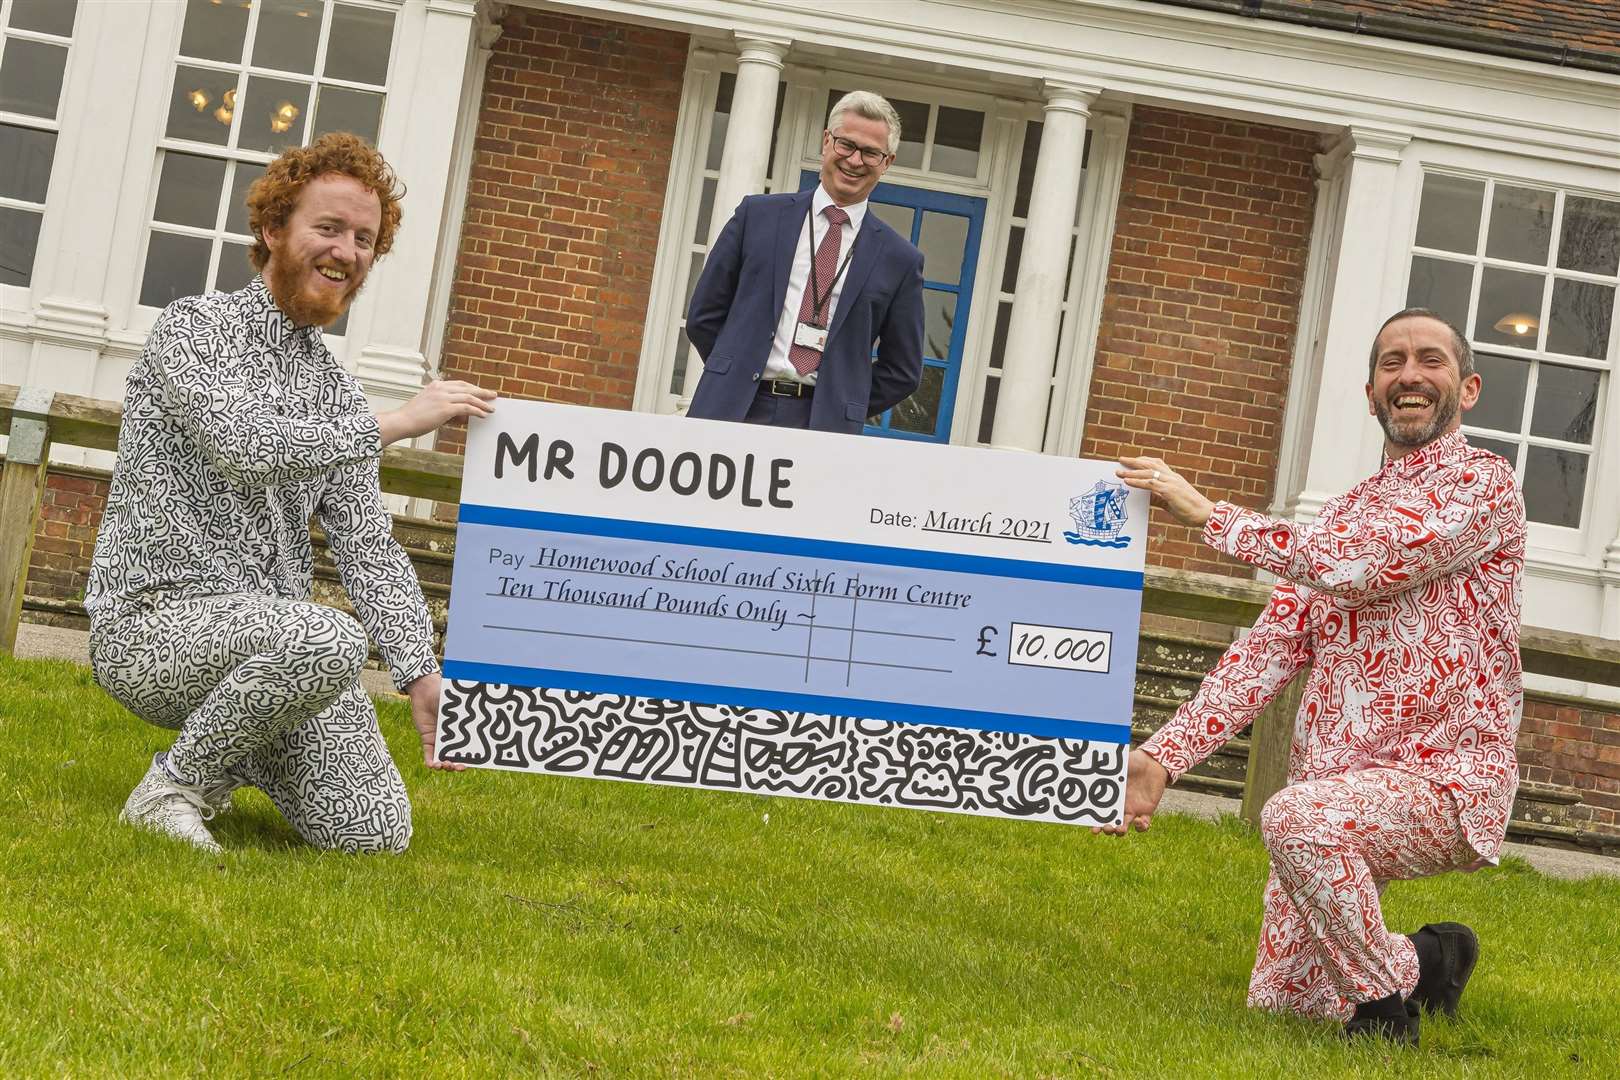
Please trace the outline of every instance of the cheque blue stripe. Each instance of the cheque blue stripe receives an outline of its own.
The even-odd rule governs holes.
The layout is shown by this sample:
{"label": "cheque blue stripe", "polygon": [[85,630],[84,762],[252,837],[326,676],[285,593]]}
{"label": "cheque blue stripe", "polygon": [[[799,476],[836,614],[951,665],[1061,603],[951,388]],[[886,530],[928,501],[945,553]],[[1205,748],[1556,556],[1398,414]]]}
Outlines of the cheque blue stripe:
{"label": "cheque blue stripe", "polygon": [[876,545],[545,512],[462,503],[458,519],[464,523],[650,541],[897,566],[1141,591],[1144,577],[1142,572],[1057,564],[946,552],[888,547]]}
{"label": "cheque blue stripe", "polygon": [[1129,724],[1111,724],[867,700],[568,671],[446,660],[443,666],[443,677],[455,680],[557,689],[600,694],[626,694],[635,696],[854,717],[1047,737],[1126,744],[1130,737]]}

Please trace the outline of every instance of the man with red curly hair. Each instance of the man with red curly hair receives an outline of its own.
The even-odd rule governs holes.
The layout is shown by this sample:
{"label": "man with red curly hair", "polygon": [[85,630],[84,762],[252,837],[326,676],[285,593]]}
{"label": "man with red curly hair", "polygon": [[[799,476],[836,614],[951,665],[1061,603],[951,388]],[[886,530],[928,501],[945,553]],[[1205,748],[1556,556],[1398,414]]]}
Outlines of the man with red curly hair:
{"label": "man with red curly hair", "polygon": [[[464,382],[434,382],[401,408],[375,415],[360,387],[325,347],[319,330],[341,317],[396,234],[402,191],[383,157],[353,134],[330,134],[281,155],[247,194],[255,266],[262,274],[239,292],[182,298],[166,307],[128,379],[118,457],[87,590],[93,668],[99,684],[141,718],[179,732],[169,750],[158,753],[123,808],[123,821],[220,852],[206,824],[243,784],[262,788],[302,837],[317,847],[350,851],[403,851],[411,835],[410,803],[357,676],[368,654],[368,631],[409,700],[428,766],[437,768],[433,729],[440,685],[429,616],[412,565],[394,538],[377,480],[383,447],[430,432],[454,418],[489,414],[495,394]],[[317,516],[359,620],[311,602],[313,559],[308,522]]]}

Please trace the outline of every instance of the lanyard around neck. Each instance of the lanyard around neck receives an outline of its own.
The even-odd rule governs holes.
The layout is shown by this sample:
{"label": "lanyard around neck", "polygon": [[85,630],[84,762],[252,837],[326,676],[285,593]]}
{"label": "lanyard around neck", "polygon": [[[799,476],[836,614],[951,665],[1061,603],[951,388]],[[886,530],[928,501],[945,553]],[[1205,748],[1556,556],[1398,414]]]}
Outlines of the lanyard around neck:
{"label": "lanyard around neck", "polygon": [[[820,291],[816,266],[817,245],[814,230],[814,219],[817,215],[813,203],[807,213],[806,220],[810,242],[810,276],[809,283],[812,301],[812,319],[821,320],[824,308],[830,301],[832,294],[849,265],[860,236],[858,230],[844,255],[841,264],[827,287],[825,294]],[[842,229],[842,224],[835,225],[829,220],[828,227]]]}

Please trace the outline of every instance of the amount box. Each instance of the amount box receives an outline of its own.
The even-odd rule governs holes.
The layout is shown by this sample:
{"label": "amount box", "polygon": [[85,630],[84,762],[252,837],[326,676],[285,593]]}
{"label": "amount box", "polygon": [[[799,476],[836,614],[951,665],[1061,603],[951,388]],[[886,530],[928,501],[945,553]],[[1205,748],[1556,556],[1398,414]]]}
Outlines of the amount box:
{"label": "amount box", "polygon": [[1106,631],[1013,622],[1011,626],[1008,664],[1107,674],[1110,668],[1113,634]]}

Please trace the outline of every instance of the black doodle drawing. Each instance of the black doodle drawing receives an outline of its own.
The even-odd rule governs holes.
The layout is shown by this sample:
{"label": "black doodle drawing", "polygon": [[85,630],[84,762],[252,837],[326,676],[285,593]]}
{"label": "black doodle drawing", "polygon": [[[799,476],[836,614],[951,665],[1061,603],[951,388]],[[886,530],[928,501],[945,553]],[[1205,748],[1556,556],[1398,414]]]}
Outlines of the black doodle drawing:
{"label": "black doodle drawing", "polygon": [[1121,793],[1127,748],[1123,745],[803,713],[463,681],[446,681],[438,749],[443,760],[475,766],[1073,823],[1112,821]]}

